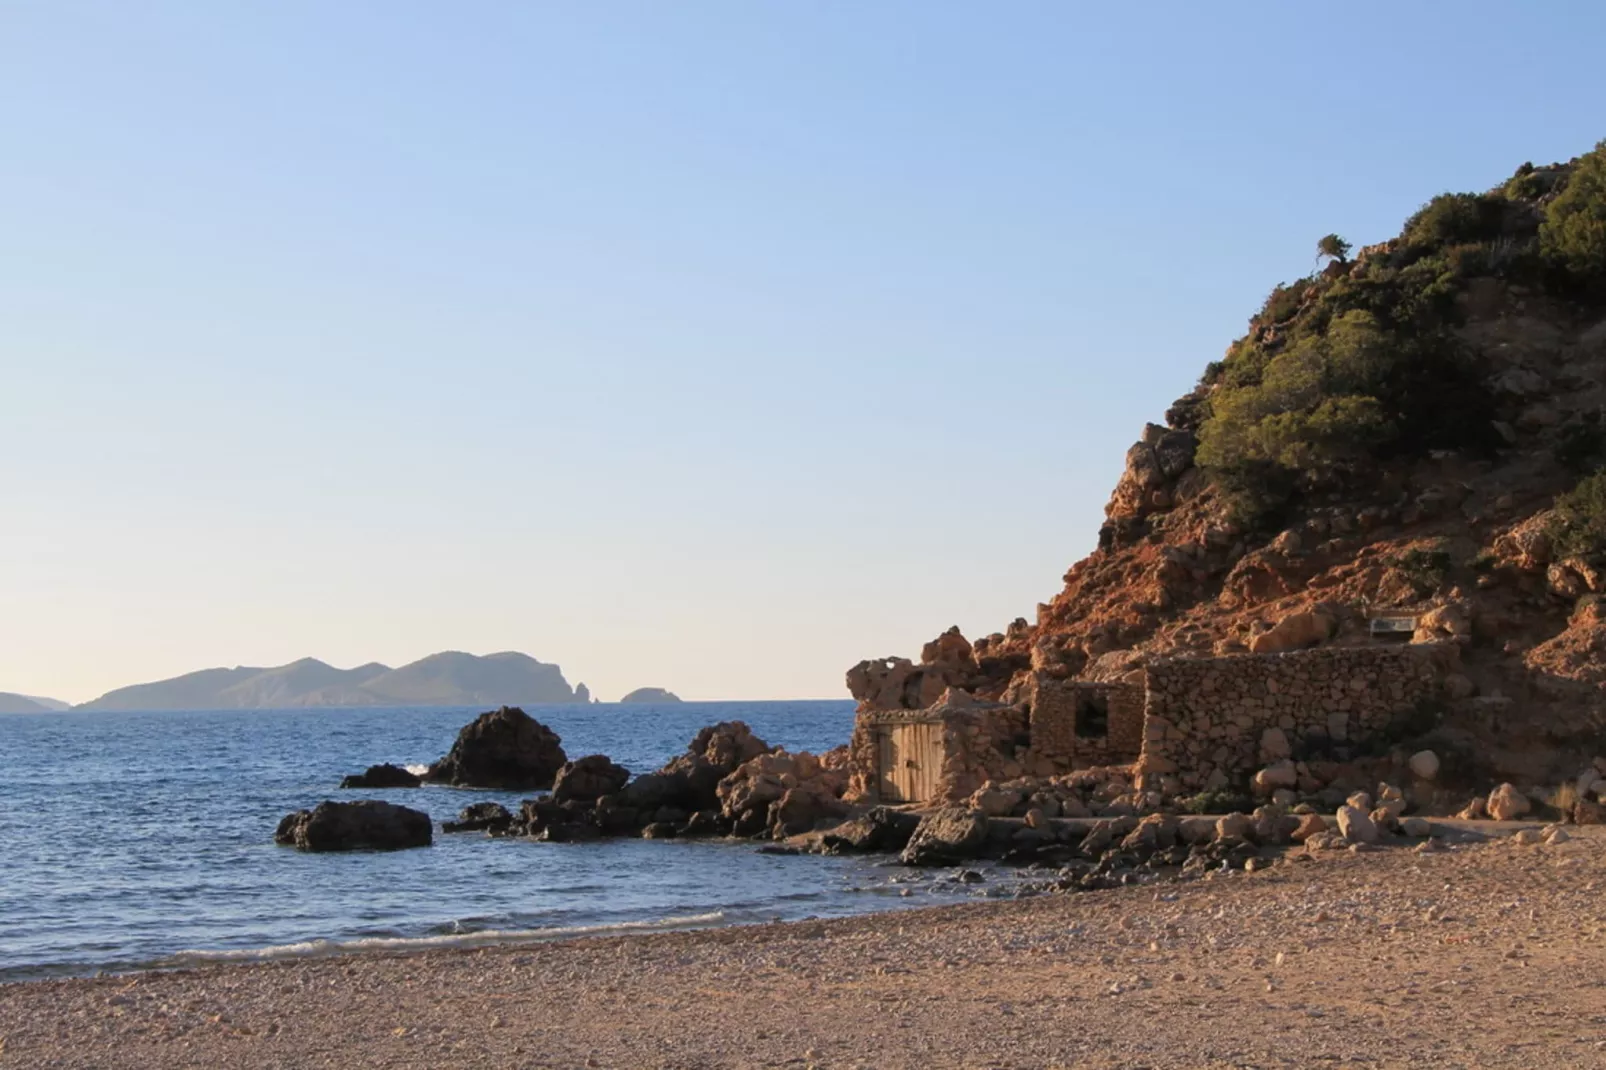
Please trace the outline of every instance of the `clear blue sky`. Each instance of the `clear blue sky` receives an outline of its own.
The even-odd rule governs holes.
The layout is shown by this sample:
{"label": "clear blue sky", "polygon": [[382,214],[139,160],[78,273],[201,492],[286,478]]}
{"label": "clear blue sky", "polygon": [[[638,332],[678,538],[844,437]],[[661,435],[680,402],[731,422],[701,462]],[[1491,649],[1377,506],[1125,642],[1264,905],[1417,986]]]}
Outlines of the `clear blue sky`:
{"label": "clear blue sky", "polygon": [[1383,239],[1434,192],[1492,187],[1523,162],[1569,158],[1606,136],[1606,5],[1595,3],[1232,4],[636,3],[548,4],[107,2],[0,2],[0,451],[0,688],[82,701],[110,687],[211,665],[408,660],[440,648],[530,651],[608,698],[647,683],[699,698],[840,696],[844,668],[864,656],[905,653],[953,622],[976,635],[1032,613],[1093,541],[1126,446],[1223,351],[1273,284],[1309,271],[1317,237],[1335,229],[1358,245]]}

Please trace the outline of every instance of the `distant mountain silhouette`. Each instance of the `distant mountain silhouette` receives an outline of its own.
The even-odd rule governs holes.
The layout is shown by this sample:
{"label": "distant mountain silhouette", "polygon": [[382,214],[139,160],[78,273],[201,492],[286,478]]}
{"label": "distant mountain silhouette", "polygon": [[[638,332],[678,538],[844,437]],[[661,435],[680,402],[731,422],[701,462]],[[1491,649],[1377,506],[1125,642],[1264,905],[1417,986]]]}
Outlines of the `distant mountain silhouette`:
{"label": "distant mountain silhouette", "polygon": [[202,670],[166,680],[117,689],[77,708],[85,710],[257,709],[295,707],[393,705],[489,706],[577,702],[577,697],[556,665],[546,664],[519,652],[505,652],[483,656],[445,651],[395,669],[375,662],[351,669],[339,669],[311,657],[274,668],[244,667]]}
{"label": "distant mountain silhouette", "polygon": [[645,687],[633,690],[619,700],[623,704],[672,703],[678,703],[682,701],[677,695],[665,689],[653,687]]}
{"label": "distant mountain silhouette", "polygon": [[0,692],[0,714],[51,712],[52,707],[30,697],[12,693]]}

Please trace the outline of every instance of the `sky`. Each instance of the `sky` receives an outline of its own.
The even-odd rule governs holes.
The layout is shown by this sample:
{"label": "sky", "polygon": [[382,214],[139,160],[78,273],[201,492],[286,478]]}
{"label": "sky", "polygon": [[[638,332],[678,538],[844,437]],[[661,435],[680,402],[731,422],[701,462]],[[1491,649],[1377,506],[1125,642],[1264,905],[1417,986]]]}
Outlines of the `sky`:
{"label": "sky", "polygon": [[1091,548],[1127,448],[1239,333],[1273,284],[1309,273],[1321,234],[1379,242],[1436,192],[1492,188],[1523,163],[1569,159],[1606,137],[1606,4],[1065,4],[646,2],[507,4],[0,1],[0,689],[82,702],[114,687],[217,665],[411,660],[441,649],[530,652],[607,699],[648,684],[700,699],[846,698],[842,673],[861,658],[906,655],[953,623],[974,637],[1034,613]]}

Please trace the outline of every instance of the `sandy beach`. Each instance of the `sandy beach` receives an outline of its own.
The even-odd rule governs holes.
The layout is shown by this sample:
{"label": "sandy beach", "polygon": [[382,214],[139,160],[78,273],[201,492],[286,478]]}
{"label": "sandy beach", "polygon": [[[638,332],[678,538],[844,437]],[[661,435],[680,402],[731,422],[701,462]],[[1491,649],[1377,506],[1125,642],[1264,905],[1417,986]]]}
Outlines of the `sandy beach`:
{"label": "sandy beach", "polygon": [[1194,882],[1010,902],[987,902],[838,920],[394,956],[368,955],[0,987],[0,1065],[7,1068],[352,1067],[843,1067],[1467,1067],[1606,1066],[1606,829],[1590,827],[1555,847],[1499,841],[1425,853],[1403,848],[1290,857],[1267,870]]}

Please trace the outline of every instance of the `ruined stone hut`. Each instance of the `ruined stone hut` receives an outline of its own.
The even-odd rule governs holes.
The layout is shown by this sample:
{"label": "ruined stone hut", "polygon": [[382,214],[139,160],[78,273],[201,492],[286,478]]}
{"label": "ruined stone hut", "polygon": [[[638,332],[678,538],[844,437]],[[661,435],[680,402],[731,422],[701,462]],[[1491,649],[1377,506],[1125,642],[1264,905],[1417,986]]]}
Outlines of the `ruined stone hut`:
{"label": "ruined stone hut", "polygon": [[1173,776],[1181,787],[1196,791],[1242,785],[1261,764],[1261,742],[1268,729],[1278,729],[1291,748],[1361,744],[1440,695],[1443,656],[1434,643],[1403,646],[1328,647],[1280,653],[1155,660],[1113,684],[1061,679],[1042,672],[1031,673],[1009,702],[989,703],[952,690],[926,709],[864,709],[858,714],[851,744],[852,791],[861,797],[889,803],[928,803],[963,800],[984,784],[1026,776],[1047,777],[1098,766],[1132,764],[1141,776]]}

